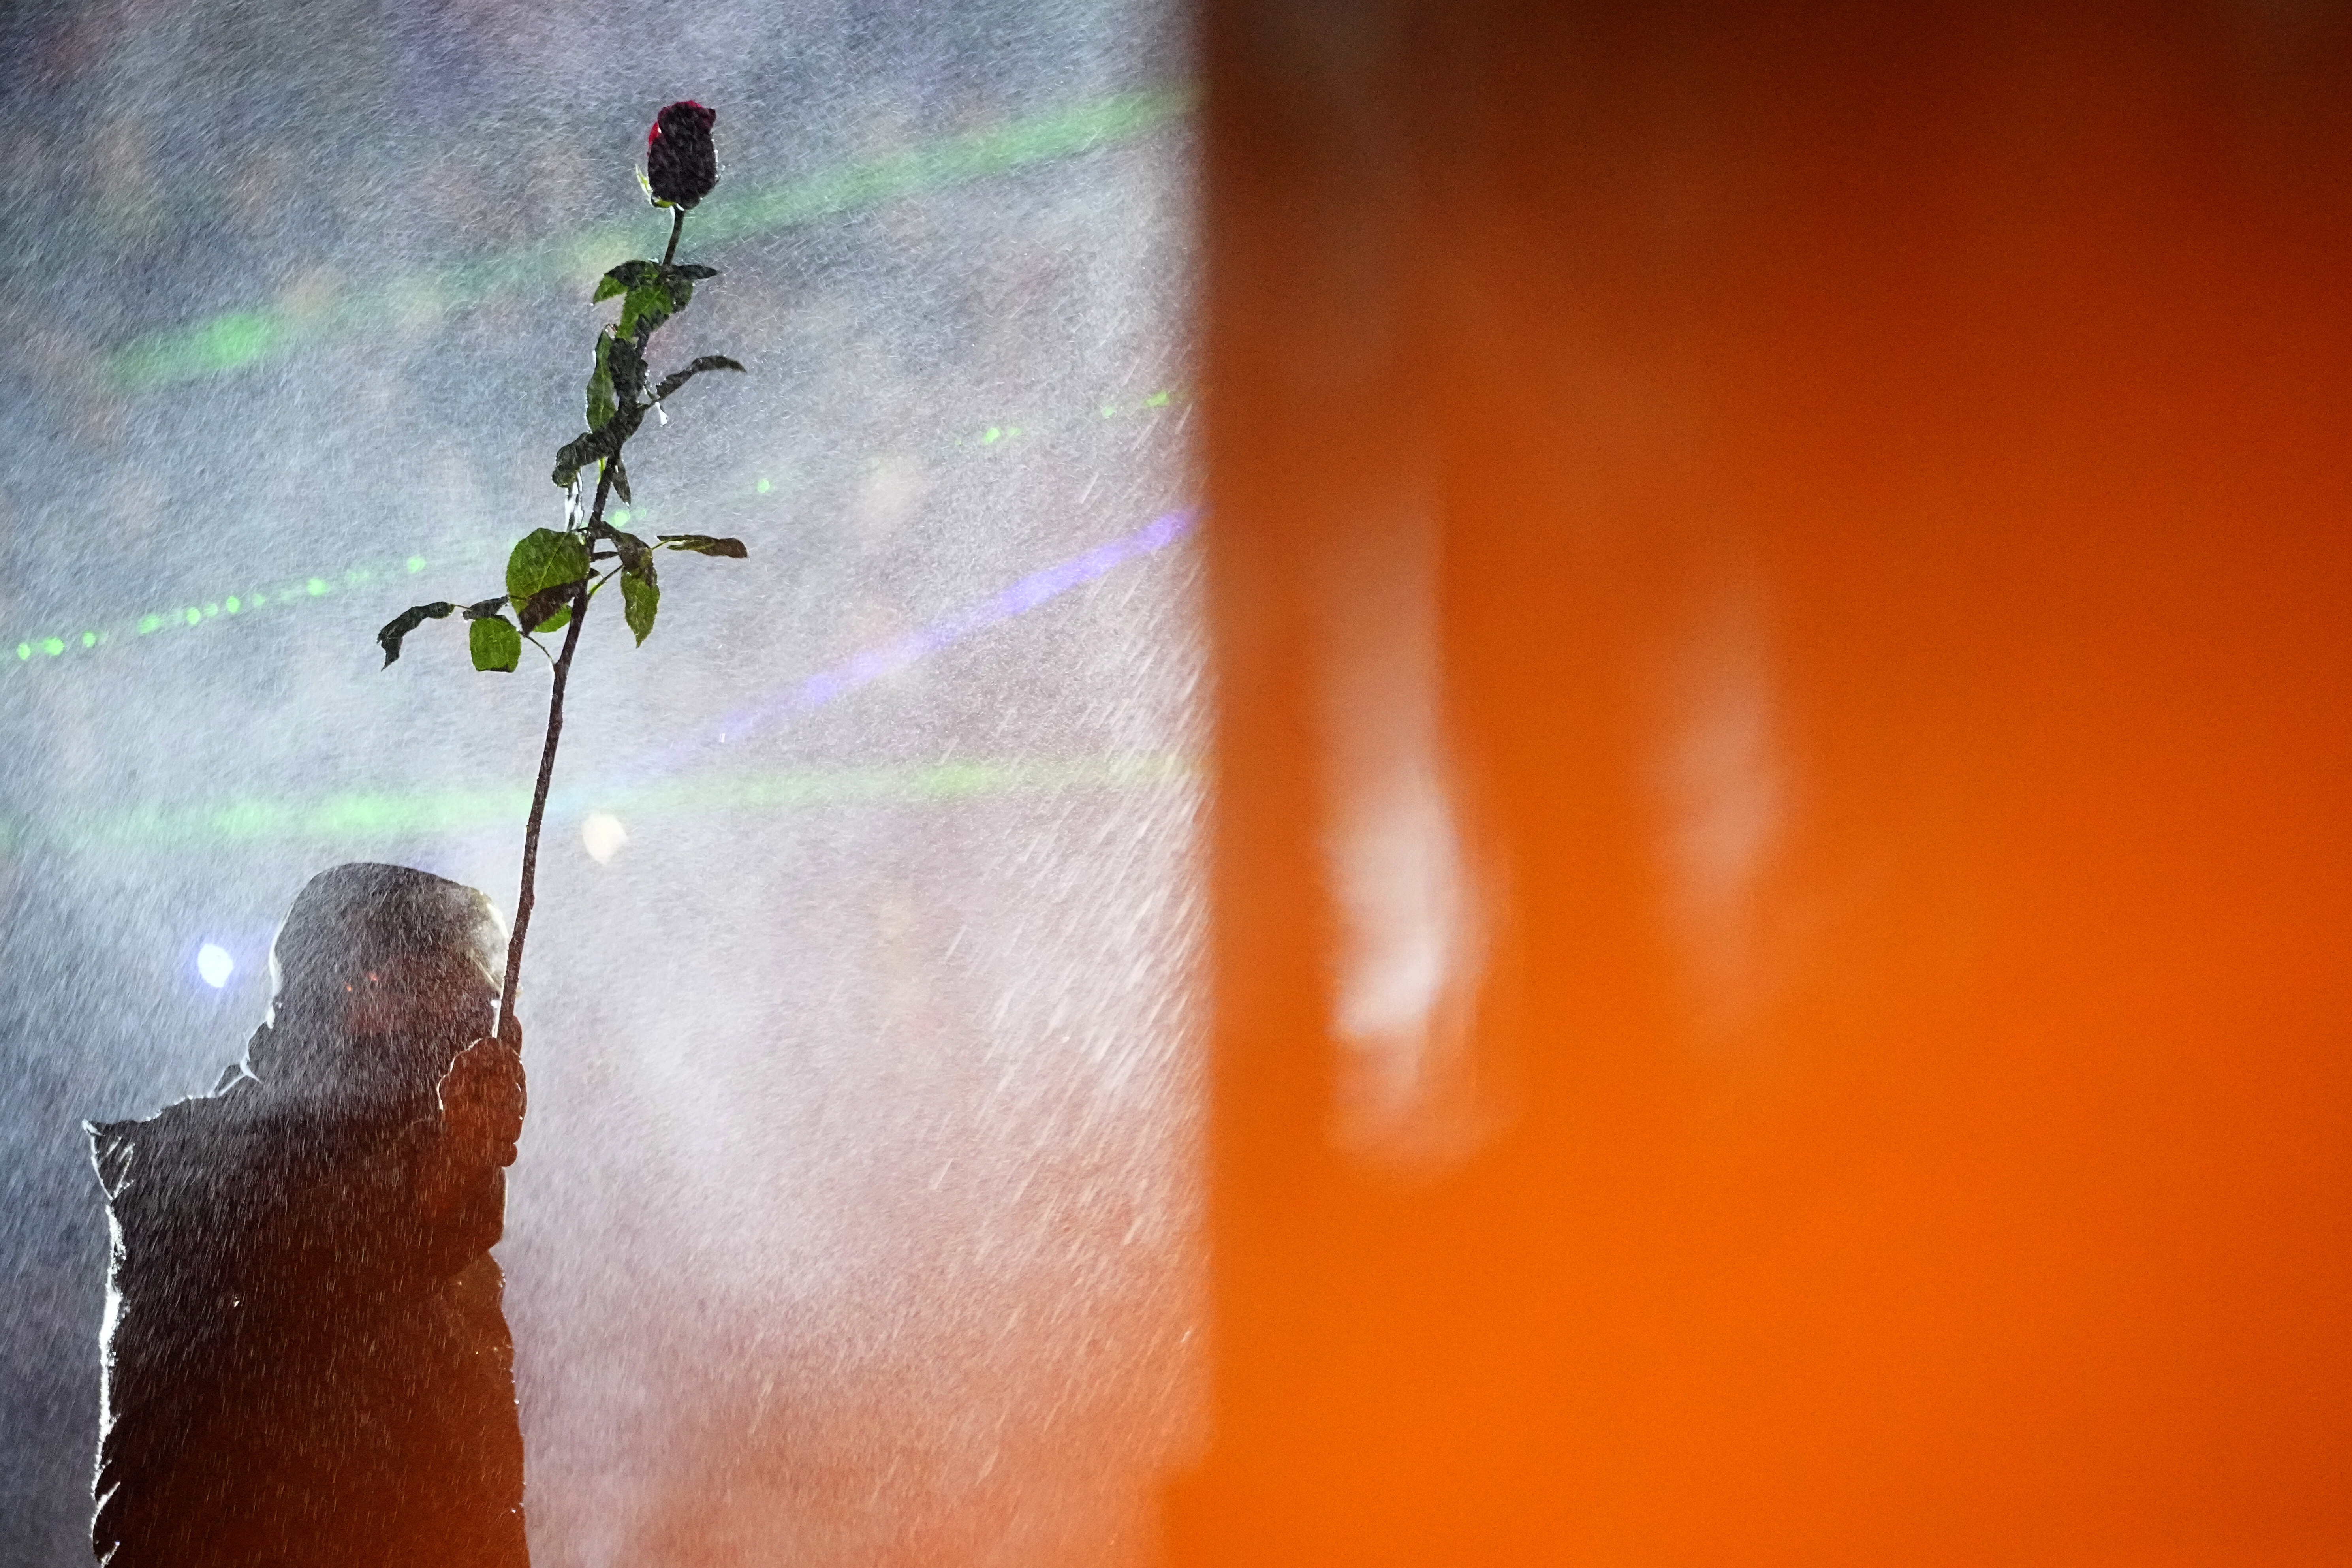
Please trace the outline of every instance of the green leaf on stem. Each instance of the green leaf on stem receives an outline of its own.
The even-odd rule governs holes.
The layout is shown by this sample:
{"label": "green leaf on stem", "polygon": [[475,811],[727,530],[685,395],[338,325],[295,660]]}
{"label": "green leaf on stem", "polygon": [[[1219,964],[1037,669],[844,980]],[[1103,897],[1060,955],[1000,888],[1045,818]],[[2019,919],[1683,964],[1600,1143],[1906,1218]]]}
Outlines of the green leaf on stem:
{"label": "green leaf on stem", "polygon": [[644,260],[629,260],[606,271],[600,279],[591,301],[599,301],[623,293],[627,289],[657,280],[661,270],[656,263]]}
{"label": "green leaf on stem", "polygon": [[646,578],[649,582],[657,583],[653,547],[647,545],[640,537],[599,521],[590,528],[591,538],[613,542],[625,572]]}
{"label": "green leaf on stem", "polygon": [[518,620],[532,632],[546,633],[562,629],[571,619],[572,601],[584,580],[551,585],[517,601]]}
{"label": "green leaf on stem", "polygon": [[657,535],[661,543],[674,550],[687,551],[707,555],[740,559],[747,558],[748,552],[743,542],[730,537],[717,537],[699,534]]}
{"label": "green leaf on stem", "polygon": [[617,328],[619,335],[641,342],[678,308],[670,290],[657,280],[627,289]]}
{"label": "green leaf on stem", "polygon": [[610,384],[619,402],[625,405],[636,403],[642,397],[646,372],[643,348],[636,342],[625,337],[613,342],[608,356],[600,349],[600,365],[609,364]]}
{"label": "green leaf on stem", "polygon": [[539,529],[527,535],[513,547],[507,567],[506,580],[509,595],[519,603],[547,588],[578,582],[590,574],[587,542],[581,535],[566,531]]}
{"label": "green leaf on stem", "polygon": [[588,544],[581,535],[565,531],[540,529],[520,541],[510,554],[507,573],[508,589],[523,629],[534,631],[558,630],[569,618],[569,599],[591,571]]}
{"label": "green leaf on stem", "polygon": [[728,356],[710,355],[698,358],[688,366],[663,378],[656,390],[653,400],[660,403],[696,375],[706,371],[726,370],[742,373],[745,367]]}
{"label": "green leaf on stem", "polygon": [[501,616],[492,615],[472,620],[469,629],[469,645],[473,665],[478,670],[510,672],[516,668],[520,657],[521,637],[516,626]]}
{"label": "green leaf on stem", "polygon": [[[599,431],[610,421],[619,405],[612,361],[615,340],[608,330],[600,332],[595,347],[593,369],[586,387],[586,420],[591,431]],[[638,356],[640,384],[642,381],[642,354]]]}
{"label": "green leaf on stem", "polygon": [[384,651],[384,668],[399,658],[404,638],[427,619],[445,618],[458,608],[451,602],[434,602],[411,607],[384,626],[378,633],[377,639]]}
{"label": "green leaf on stem", "polygon": [[557,487],[568,489],[574,483],[582,468],[617,450],[621,442],[635,429],[635,421],[617,414],[604,427],[588,432],[568,443],[559,451],[551,477]]}
{"label": "green leaf on stem", "polygon": [[624,573],[622,584],[626,623],[635,637],[636,642],[640,647],[653,628],[658,607],[660,590],[655,582],[633,573]]}

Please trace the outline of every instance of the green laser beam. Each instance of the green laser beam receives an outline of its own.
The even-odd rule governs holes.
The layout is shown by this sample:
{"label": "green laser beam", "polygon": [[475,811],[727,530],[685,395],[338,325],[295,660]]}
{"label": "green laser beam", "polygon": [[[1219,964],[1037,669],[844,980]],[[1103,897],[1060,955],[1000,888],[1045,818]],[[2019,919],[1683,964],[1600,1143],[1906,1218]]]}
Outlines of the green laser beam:
{"label": "green laser beam", "polygon": [[[1172,752],[1087,758],[980,760],[924,764],[824,767],[675,778],[601,792],[592,784],[562,792],[572,805],[647,818],[770,813],[821,807],[902,805],[942,805],[984,798],[1097,789],[1137,789],[1197,784],[1205,774],[1196,759]],[[75,851],[184,850],[276,843],[382,843],[509,826],[526,815],[530,796],[525,787],[499,787],[402,793],[343,793],[309,801],[250,798],[183,805],[149,805],[71,818],[52,827],[0,819],[0,851],[12,851],[33,838]]]}
{"label": "green laser beam", "polygon": [[[276,304],[239,310],[137,338],[106,357],[105,376],[117,390],[131,393],[237,370],[295,347],[388,322],[414,325],[508,291],[593,277],[645,239],[641,226],[614,224],[436,268],[410,272],[383,285],[309,308]],[[910,195],[1000,175],[1033,164],[1079,154],[1142,134],[1189,111],[1194,100],[1187,88],[1123,94],[907,149],[711,205],[696,215],[697,243],[720,245],[872,207]]]}
{"label": "green laser beam", "polygon": [[[71,634],[41,633],[16,643],[16,665],[7,666],[5,651],[0,651],[0,667],[18,668],[113,645],[121,640],[204,626],[240,624],[257,611],[300,606],[341,593],[436,568],[477,564],[500,558],[510,542],[484,539],[460,545],[430,560],[421,555],[363,562],[332,572],[257,587],[249,584],[237,593],[205,596],[201,603],[151,611],[131,621],[91,626],[96,616],[80,617],[84,629]],[[721,503],[708,494],[688,489],[681,498],[657,508],[617,508],[611,516],[614,526],[645,529],[690,522]],[[975,427],[940,443],[945,449],[996,455],[1010,450],[1016,438],[1025,447],[1057,426],[1034,422]],[[1167,408],[1183,408],[1191,399],[1181,388],[1163,388],[1140,396],[1099,404],[1098,418],[1155,416]],[[792,488],[781,490],[764,476],[726,499],[738,504],[785,505],[795,498]]]}

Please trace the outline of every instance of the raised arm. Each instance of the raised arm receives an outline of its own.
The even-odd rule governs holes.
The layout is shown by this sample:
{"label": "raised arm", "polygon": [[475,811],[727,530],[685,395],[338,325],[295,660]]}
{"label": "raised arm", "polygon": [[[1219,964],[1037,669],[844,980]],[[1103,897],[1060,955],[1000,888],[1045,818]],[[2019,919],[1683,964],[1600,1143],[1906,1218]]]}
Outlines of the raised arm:
{"label": "raised arm", "polygon": [[495,1244],[502,1231],[503,1168],[514,1161],[527,1106],[527,1084],[518,1046],[492,1037],[478,1039],[457,1055],[438,1086],[439,1130],[421,1152],[418,1200],[428,1223],[450,1243],[469,1253]]}

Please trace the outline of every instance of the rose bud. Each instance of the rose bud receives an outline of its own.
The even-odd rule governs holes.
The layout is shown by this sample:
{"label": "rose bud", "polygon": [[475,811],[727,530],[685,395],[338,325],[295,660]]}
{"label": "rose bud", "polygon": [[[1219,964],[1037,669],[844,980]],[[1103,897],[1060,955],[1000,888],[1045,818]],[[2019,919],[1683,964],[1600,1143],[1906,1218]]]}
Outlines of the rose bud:
{"label": "rose bud", "polygon": [[692,100],[679,100],[661,110],[647,135],[646,178],[650,195],[655,203],[689,210],[717,184],[718,174],[711,132],[717,113]]}

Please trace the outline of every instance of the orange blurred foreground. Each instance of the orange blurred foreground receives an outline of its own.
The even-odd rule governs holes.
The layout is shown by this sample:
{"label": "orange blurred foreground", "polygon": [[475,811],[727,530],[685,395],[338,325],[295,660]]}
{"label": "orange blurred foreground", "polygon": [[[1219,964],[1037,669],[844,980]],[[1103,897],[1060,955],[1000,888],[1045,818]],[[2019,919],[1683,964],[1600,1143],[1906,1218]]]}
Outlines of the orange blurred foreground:
{"label": "orange blurred foreground", "polygon": [[2352,1563],[2352,16],[2326,6],[1682,8],[1216,0],[1209,7],[1212,570],[1222,721],[1215,842],[1214,1438],[1170,1510],[1179,1564]]}

